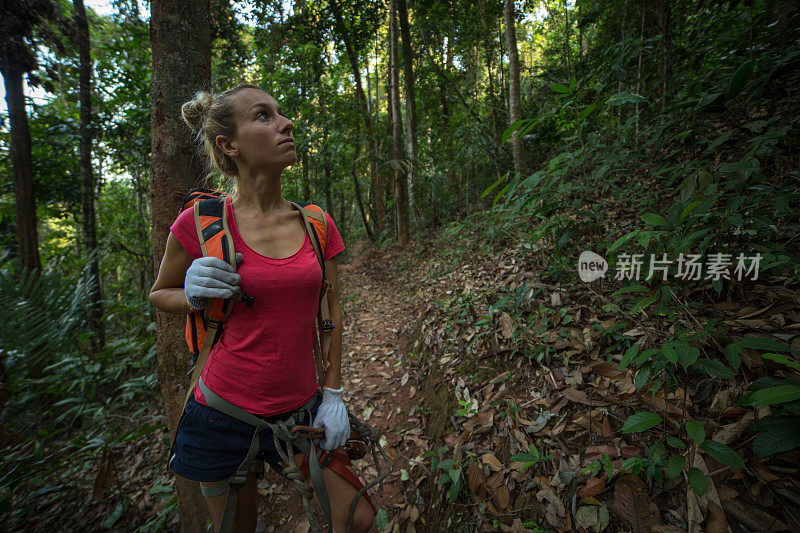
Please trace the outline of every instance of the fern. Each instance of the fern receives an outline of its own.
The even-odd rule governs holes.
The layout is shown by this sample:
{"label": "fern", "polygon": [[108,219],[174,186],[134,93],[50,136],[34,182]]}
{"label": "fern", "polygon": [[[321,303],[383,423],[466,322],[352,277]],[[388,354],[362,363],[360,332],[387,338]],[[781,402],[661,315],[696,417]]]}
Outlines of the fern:
{"label": "fern", "polygon": [[60,354],[74,352],[78,341],[78,333],[82,331],[86,323],[85,307],[88,293],[89,277],[85,272],[77,281],[52,269],[45,269],[37,276],[35,272],[24,271],[19,275],[10,267],[0,268],[0,308],[7,310],[0,323],[0,336],[3,340],[3,351],[25,359],[26,365],[40,366],[54,361],[55,357]]}

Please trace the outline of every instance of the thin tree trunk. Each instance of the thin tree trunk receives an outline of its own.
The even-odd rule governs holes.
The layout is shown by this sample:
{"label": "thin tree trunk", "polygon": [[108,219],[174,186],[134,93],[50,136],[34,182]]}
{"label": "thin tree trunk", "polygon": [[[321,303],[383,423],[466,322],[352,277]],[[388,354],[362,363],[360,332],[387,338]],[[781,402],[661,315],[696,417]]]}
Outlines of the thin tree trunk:
{"label": "thin tree trunk", "polygon": [[97,357],[105,343],[105,331],[102,319],[103,311],[94,203],[95,187],[91,163],[92,145],[92,137],[90,127],[92,119],[91,110],[91,65],[89,28],[83,0],[74,0],[75,18],[77,23],[80,66],[79,78],[80,88],[80,161],[83,241],[90,278],[88,298],[89,302],[89,325],[92,332],[91,340],[93,355]]}
{"label": "thin tree trunk", "polygon": [[343,241],[346,242],[348,241],[347,235],[348,231],[348,221],[346,217],[345,201],[344,200],[343,192],[340,189],[336,196],[336,198],[339,208],[338,220],[341,221],[339,225],[341,236]]}
{"label": "thin tree trunk", "polygon": [[[403,160],[402,117],[400,108],[398,60],[398,37],[396,0],[390,0],[389,38],[390,42],[390,80],[392,136],[393,140],[392,149],[392,159],[399,163]],[[409,235],[408,228],[408,204],[407,183],[400,168],[395,167],[394,174],[395,202],[395,210],[398,240],[400,247],[408,244]]]}
{"label": "thin tree trunk", "polygon": [[[452,61],[452,39],[445,37],[444,50],[444,59],[443,72],[446,72],[445,78],[451,85],[468,110],[472,111],[469,106],[460,94],[457,88],[448,75],[452,72],[453,68]],[[456,174],[452,165],[448,165],[447,182],[449,187],[453,192],[457,199],[460,197],[461,189],[461,182]],[[444,161],[452,161],[453,146],[448,141],[446,155]],[[476,118],[480,123],[480,118],[476,116]],[[448,123],[450,118],[448,115]]]}
{"label": "thin tree trunk", "polygon": [[570,35],[569,12],[567,2],[567,0],[564,0],[565,33],[564,50],[564,55],[565,63],[569,78],[570,68],[570,64],[569,41]]}
{"label": "thin tree trunk", "polygon": [[[627,14],[627,1],[629,0],[624,0],[623,7],[622,16],[620,20],[621,25],[620,28],[621,34],[620,39],[622,42],[625,38],[625,21]],[[622,118],[621,119],[622,112],[622,108],[625,106],[617,106],[618,120],[621,124]],[[622,91],[622,84],[621,80],[618,80],[618,86],[617,91],[618,93]]]}
{"label": "thin tree trunk", "polygon": [[480,14],[481,32],[485,40],[484,44],[485,48],[485,58],[489,88],[489,96],[491,123],[492,144],[493,156],[492,158],[496,176],[499,180],[501,173],[499,163],[500,139],[497,129],[497,125],[496,106],[492,66],[494,50],[492,34],[487,31],[485,12],[485,6],[483,0],[478,0],[478,7]]}
{"label": "thin tree trunk", "polygon": [[[309,179],[308,174],[308,144],[306,141],[303,145],[301,156],[301,167],[302,193],[303,195],[302,202],[311,202]],[[305,84],[301,84],[301,101],[306,101],[306,95]]]}
{"label": "thin tree trunk", "polygon": [[583,56],[584,52],[583,48],[584,44],[584,26],[582,6],[582,0],[577,0],[578,13],[579,35],[579,63],[582,63]]}
{"label": "thin tree trunk", "polygon": [[[183,197],[189,189],[202,183],[205,173],[201,158],[197,158],[192,134],[180,118],[179,108],[199,90],[210,88],[211,72],[211,51],[209,1],[185,2],[181,0],[152,0],[150,28],[152,52],[151,118],[152,137],[151,188],[153,258],[156,272],[162,259],[170,226],[176,217]],[[180,409],[186,390],[187,355],[184,337],[185,317],[160,312],[156,313],[157,332],[158,379],[165,404],[164,410],[170,435],[174,436],[181,414]],[[181,532],[205,531],[205,524],[210,515],[197,483],[177,475],[176,480]]]}
{"label": "thin tree trunk", "polygon": [[415,97],[415,80],[413,68],[413,50],[411,41],[409,20],[407,11],[406,0],[397,0],[397,5],[402,38],[404,69],[404,80],[406,108],[407,130],[406,145],[409,167],[407,174],[408,210],[413,219],[415,211],[414,198],[414,176],[416,169],[417,139],[417,115]]}
{"label": "thin tree trunk", "polygon": [[331,214],[333,208],[331,190],[331,172],[329,154],[327,146],[327,128],[323,128],[323,161],[324,183],[324,188],[326,204],[326,211]]}
{"label": "thin tree trunk", "polygon": [[33,188],[33,176],[31,156],[31,140],[23,88],[23,69],[14,65],[2,64],[2,72],[6,94],[7,105],[10,123],[11,137],[10,155],[13,169],[16,207],[16,231],[20,264],[23,269],[38,271],[41,267],[38,245],[37,221]]}
{"label": "thin tree trunk", "polygon": [[[641,94],[640,89],[641,91],[642,64],[643,44],[643,39],[646,4],[642,3],[642,7],[640,33],[640,40],[639,45],[640,49],[638,57],[637,81],[636,92],[637,94]],[[640,110],[638,100],[635,105],[636,121],[636,134],[639,134],[639,126],[640,118],[639,114]]]}
{"label": "thin tree trunk", "polygon": [[356,131],[357,139],[354,150],[354,157],[353,162],[351,165],[351,173],[353,180],[357,203],[358,207],[364,227],[369,239],[374,242],[375,239],[369,223],[367,215],[362,198],[361,186],[358,178],[358,174],[356,164],[360,156],[361,143],[360,132],[360,128]]}
{"label": "thin tree trunk", "polygon": [[[514,13],[514,0],[505,0],[504,8],[505,32],[509,58],[509,123],[512,124],[521,119],[519,62],[516,39]],[[517,129],[512,135],[512,146],[515,171],[520,174],[525,174],[527,170],[523,140]]]}
{"label": "thin tree trunk", "polygon": [[670,0],[661,0],[659,4],[658,21],[661,38],[659,46],[661,50],[659,58],[660,68],[660,72],[662,80],[661,88],[662,104],[662,110],[666,109],[666,106],[671,94],[671,80],[672,76],[671,69],[671,45],[670,22]]}
{"label": "thin tree trunk", "polygon": [[333,14],[349,59],[352,73],[355,81],[357,98],[361,104],[364,117],[370,151],[375,158],[372,162],[373,190],[376,213],[376,225],[378,232],[383,231],[386,217],[381,182],[379,178],[376,146],[373,134],[373,127],[362,85],[357,54],[352,45],[348,31],[344,23],[338,0],[331,0],[329,4]]}

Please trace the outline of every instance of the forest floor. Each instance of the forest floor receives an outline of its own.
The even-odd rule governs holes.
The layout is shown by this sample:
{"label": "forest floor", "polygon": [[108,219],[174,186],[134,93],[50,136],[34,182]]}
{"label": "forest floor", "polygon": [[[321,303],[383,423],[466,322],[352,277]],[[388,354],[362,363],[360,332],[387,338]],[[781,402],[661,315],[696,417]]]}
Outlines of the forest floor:
{"label": "forest floor", "polygon": [[[657,317],[633,327],[612,309],[611,286],[592,288],[567,275],[560,284],[547,277],[548,250],[521,241],[487,242],[479,230],[488,226],[479,218],[467,225],[444,229],[436,235],[421,235],[407,247],[376,248],[363,242],[351,245],[339,268],[344,327],[343,381],[349,410],[383,433],[382,444],[393,465],[382,491],[371,490],[384,531],[476,531],[520,533],[524,531],[648,531],[630,524],[639,519],[654,531],[783,531],[800,529],[800,485],[795,474],[800,451],[789,452],[759,461],[747,455],[750,438],[745,431],[755,415],[736,403],[746,384],[699,376],[685,378],[673,392],[650,395],[637,389],[632,368],[620,368],[621,352],[614,339],[657,335]],[[27,531],[95,531],[119,503],[122,492],[134,505],[111,531],[131,531],[165,510],[175,476],[163,474],[165,434],[161,440],[150,435],[132,442],[117,456],[116,487],[100,505],[92,492],[42,493],[17,524]],[[730,445],[746,458],[748,469],[730,468],[691,445],[685,462],[705,474],[709,487],[699,499],[681,476],[649,485],[622,463],[644,452],[661,454],[651,435],[621,431],[629,412],[653,411],[673,421],[704,420],[705,432]],[[723,308],[733,331],[755,325],[766,334],[799,330],[798,292],[761,282],[742,287],[741,303]],[[308,532],[309,525],[293,485],[270,472],[259,485],[259,532]],[[373,458],[353,463],[367,482],[377,478]],[[753,374],[765,370],[756,353],[744,349],[743,360]],[[723,313],[720,305],[701,310],[706,313]],[[178,531],[177,517],[167,525],[167,531]],[[764,417],[769,409],[761,405],[755,416]]]}

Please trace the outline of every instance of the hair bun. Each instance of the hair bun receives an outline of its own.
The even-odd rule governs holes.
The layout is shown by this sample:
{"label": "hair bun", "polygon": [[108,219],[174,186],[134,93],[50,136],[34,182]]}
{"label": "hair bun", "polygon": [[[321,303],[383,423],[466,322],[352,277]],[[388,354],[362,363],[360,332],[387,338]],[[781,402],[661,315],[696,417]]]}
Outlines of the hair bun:
{"label": "hair bun", "polygon": [[203,122],[208,110],[213,103],[214,97],[210,92],[200,91],[195,94],[193,99],[183,104],[181,108],[181,114],[183,119],[193,132],[197,134],[201,132],[203,126]]}

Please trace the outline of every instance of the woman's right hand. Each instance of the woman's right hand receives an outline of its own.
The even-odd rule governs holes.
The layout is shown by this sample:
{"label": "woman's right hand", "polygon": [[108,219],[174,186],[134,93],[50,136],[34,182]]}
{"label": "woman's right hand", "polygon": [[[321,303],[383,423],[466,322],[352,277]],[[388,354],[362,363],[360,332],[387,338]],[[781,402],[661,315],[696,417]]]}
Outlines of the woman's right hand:
{"label": "woman's right hand", "polygon": [[229,299],[239,284],[240,276],[230,264],[216,257],[201,257],[194,260],[186,272],[184,284],[184,290],[188,303],[195,309],[204,309],[208,298]]}

